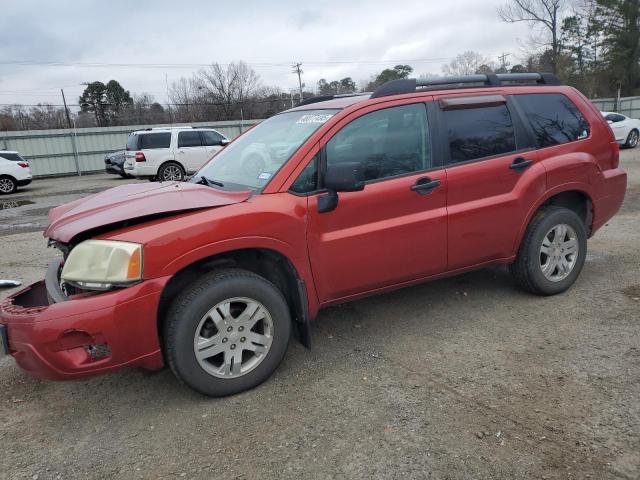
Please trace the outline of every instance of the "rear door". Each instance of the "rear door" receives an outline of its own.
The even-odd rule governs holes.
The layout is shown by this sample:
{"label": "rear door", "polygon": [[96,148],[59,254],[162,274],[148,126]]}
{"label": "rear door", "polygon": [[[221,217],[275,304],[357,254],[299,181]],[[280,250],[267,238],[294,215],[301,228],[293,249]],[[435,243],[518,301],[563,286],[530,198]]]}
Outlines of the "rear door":
{"label": "rear door", "polygon": [[182,130],[178,132],[176,152],[176,159],[183,165],[187,172],[191,173],[197,171],[209,158],[207,149],[203,145],[199,130]]}
{"label": "rear door", "polygon": [[545,169],[539,162],[530,133],[521,121],[514,104],[502,95],[478,95],[465,97],[441,97],[437,100],[440,122],[443,126],[441,140],[445,148],[444,154],[448,187],[448,270],[455,270],[510,256],[522,222],[535,199],[545,191]]}
{"label": "rear door", "polygon": [[[445,173],[435,160],[432,151],[430,127],[425,103],[414,103],[375,110],[376,106],[355,113],[340,124],[340,130],[329,133],[320,155],[321,172],[327,171],[340,162],[363,162],[367,182],[363,191],[338,193],[338,206],[331,212],[318,213],[318,201],[326,192],[310,195],[308,203],[308,249],[313,272],[321,302],[326,302],[409,281],[445,271],[446,265],[446,201],[447,181]],[[306,181],[303,177],[299,182],[304,185]]]}

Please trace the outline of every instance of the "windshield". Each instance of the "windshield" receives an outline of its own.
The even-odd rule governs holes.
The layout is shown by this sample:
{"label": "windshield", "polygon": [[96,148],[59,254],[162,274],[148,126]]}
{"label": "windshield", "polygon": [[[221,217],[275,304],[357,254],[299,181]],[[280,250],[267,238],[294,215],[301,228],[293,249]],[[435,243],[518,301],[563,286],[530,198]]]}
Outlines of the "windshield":
{"label": "windshield", "polygon": [[195,175],[192,181],[197,182],[202,181],[202,177],[223,184],[225,189],[245,188],[260,189],[266,185],[271,178],[291,157],[297,150],[318,128],[339,111],[323,109],[288,112],[271,117],[244,134],[219,153]]}

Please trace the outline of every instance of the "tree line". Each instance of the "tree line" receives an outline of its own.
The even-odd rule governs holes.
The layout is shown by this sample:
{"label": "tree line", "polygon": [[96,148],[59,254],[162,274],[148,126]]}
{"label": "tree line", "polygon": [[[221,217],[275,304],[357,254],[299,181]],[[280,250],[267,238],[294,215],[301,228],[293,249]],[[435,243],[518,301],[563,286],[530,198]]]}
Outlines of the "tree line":
{"label": "tree line", "polygon": [[[437,73],[423,73],[418,76],[428,78],[443,75],[465,75],[477,73],[553,72],[567,84],[576,87],[589,97],[631,96],[640,94],[640,0],[510,0],[497,10],[498,17],[509,23],[524,22],[530,26],[531,35],[523,42],[520,52],[492,59],[470,50],[457,55]],[[168,102],[162,104],[146,93],[133,95],[116,80],[89,82],[78,100],[79,111],[70,113],[69,118],[76,127],[194,122],[265,118],[296,105],[302,100],[298,91],[284,91],[278,87],[264,85],[259,75],[246,63],[239,61],[224,66],[217,63],[174,82],[168,87]],[[69,122],[63,108],[48,103],[34,106],[11,105],[0,108],[0,130],[18,130],[66,128]],[[414,74],[413,66],[400,64],[381,71],[367,79],[357,82],[351,77],[332,79],[321,78],[313,88],[304,87],[303,98],[371,91],[387,81],[406,78]]]}

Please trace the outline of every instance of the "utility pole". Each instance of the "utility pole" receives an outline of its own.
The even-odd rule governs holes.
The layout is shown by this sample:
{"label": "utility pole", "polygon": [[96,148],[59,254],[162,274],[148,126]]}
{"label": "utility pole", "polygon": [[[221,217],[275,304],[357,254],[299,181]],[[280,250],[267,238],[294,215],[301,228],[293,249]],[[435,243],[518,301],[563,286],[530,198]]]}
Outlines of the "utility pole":
{"label": "utility pole", "polygon": [[71,130],[73,128],[74,131],[71,132],[70,135],[76,169],[78,176],[81,176],[81,170],[80,170],[78,154],[74,134],[75,128],[72,127],[72,125],[68,108],[66,102],[65,94],[62,88],[61,91],[65,113],[69,129]]}
{"label": "utility pole", "polygon": [[503,51],[502,55],[499,55],[498,58],[500,61],[501,63],[501,67],[505,72],[507,68],[506,58],[512,54],[508,53],[504,53]]}
{"label": "utility pole", "polygon": [[298,77],[299,83],[299,88],[300,102],[304,101],[303,100],[303,91],[302,86],[301,75],[303,72],[300,67],[301,67],[302,63],[298,62],[292,64],[292,73],[296,73]]}

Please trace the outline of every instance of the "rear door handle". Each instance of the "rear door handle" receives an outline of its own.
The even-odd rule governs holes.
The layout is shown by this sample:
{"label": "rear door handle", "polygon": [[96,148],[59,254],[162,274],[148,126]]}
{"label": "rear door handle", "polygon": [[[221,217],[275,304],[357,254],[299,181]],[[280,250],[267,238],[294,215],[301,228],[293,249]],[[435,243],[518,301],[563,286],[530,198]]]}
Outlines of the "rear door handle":
{"label": "rear door handle", "polygon": [[415,184],[410,187],[411,190],[416,192],[422,195],[426,195],[430,193],[436,187],[440,186],[441,182],[440,179],[432,180],[428,177],[422,177],[417,180]]}
{"label": "rear door handle", "polygon": [[519,173],[527,169],[534,162],[531,160],[529,160],[523,157],[518,157],[514,159],[509,168]]}

